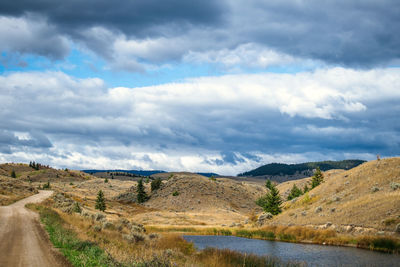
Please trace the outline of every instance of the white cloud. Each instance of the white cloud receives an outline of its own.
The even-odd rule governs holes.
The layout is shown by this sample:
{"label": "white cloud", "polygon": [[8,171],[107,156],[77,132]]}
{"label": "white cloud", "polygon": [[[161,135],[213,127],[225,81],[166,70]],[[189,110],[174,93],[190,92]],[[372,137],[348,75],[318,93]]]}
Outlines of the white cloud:
{"label": "white cloud", "polygon": [[394,155],[398,152],[398,131],[394,128],[398,121],[398,108],[396,104],[400,99],[400,69],[379,69],[367,71],[337,68],[293,74],[274,74],[230,75],[189,79],[183,82],[136,88],[107,88],[101,78],[77,79],[59,72],[48,72],[14,73],[0,76],[0,131],[0,158],[7,161],[36,160],[62,167],[91,168],[131,168],[206,171],[234,174],[255,167],[263,162],[279,161],[292,162],[315,159],[338,158],[344,155],[372,155],[378,152]]}

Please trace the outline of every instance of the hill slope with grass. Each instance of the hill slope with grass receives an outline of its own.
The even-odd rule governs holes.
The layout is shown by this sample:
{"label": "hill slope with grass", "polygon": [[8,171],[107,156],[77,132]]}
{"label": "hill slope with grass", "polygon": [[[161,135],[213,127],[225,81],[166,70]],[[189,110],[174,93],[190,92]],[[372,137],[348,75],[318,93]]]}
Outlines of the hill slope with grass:
{"label": "hill slope with grass", "polygon": [[311,176],[314,170],[318,167],[323,171],[334,169],[341,169],[348,170],[357,166],[365,162],[364,160],[345,160],[341,161],[330,161],[310,162],[298,164],[293,164],[273,163],[262,166],[250,171],[239,174],[238,176],[253,177],[264,179],[268,179],[273,180],[277,182],[286,182],[284,181],[299,179]]}
{"label": "hill slope with grass", "polygon": [[[350,232],[358,231],[365,234],[372,233],[376,233],[376,230],[382,231],[393,232],[397,224],[400,223],[400,158],[389,158],[367,162],[350,170],[332,170],[324,173],[324,182],[307,193],[291,201],[286,201],[283,205],[284,209],[283,213],[273,218],[268,224],[277,225],[318,225],[334,229],[342,227],[345,230]],[[311,178],[304,179],[282,183],[277,186],[284,198],[287,197],[288,193],[295,183],[299,188],[303,188],[306,183],[310,184]]]}

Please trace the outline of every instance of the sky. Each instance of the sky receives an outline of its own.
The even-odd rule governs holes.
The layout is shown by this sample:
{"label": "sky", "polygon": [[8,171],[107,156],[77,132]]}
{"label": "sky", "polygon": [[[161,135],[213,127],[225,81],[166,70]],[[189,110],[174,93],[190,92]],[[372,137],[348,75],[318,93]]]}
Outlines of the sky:
{"label": "sky", "polygon": [[233,175],[273,162],[294,163],[324,160],[365,159],[400,156],[400,2],[396,0],[365,1],[353,0],[318,1],[314,0],[249,0],[191,1],[179,0],[147,1],[105,0],[3,0],[0,6],[0,162],[25,162],[34,161],[60,168],[83,169],[132,169],[205,172]]}

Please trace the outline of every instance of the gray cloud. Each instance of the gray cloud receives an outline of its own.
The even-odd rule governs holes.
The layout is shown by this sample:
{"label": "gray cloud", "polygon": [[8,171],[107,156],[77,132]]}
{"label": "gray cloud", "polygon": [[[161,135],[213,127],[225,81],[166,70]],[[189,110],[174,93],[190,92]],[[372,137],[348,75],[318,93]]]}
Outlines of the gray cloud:
{"label": "gray cloud", "polygon": [[241,172],[269,160],[291,162],[302,160],[338,159],[350,156],[366,158],[378,153],[384,156],[397,156],[400,150],[399,120],[400,80],[399,69],[384,69],[369,71],[357,71],[349,69],[334,68],[324,70],[294,74],[271,74],[237,75],[192,79],[180,83],[138,88],[106,88],[102,80],[96,79],[76,79],[59,72],[37,73],[17,73],[0,76],[0,122],[0,159],[41,159],[56,166],[89,168],[118,166],[122,168],[133,166],[144,168],[223,172],[232,174]]}
{"label": "gray cloud", "polygon": [[154,0],[142,1],[128,1],[120,0],[114,1],[100,0],[91,0],[81,1],[77,0],[69,1],[63,1],[43,0],[39,1],[18,0],[14,1],[3,1],[0,5],[0,13],[7,15],[20,16],[31,13],[41,15],[47,18],[65,32],[73,32],[77,30],[99,26],[109,28],[115,31],[121,31],[129,35],[143,36],[146,37],[151,36],[155,32],[160,33],[157,28],[163,25],[173,26],[175,30],[182,29],[192,24],[199,25],[212,25],[221,22],[221,15],[223,8],[219,1],[190,1],[172,0],[158,1]]}
{"label": "gray cloud", "polygon": [[54,26],[48,25],[46,21],[43,19],[35,17],[19,18],[9,17],[0,17],[0,35],[4,37],[0,42],[0,50],[8,52],[34,54],[47,57],[53,60],[62,58],[69,53],[69,47],[67,39],[62,34],[57,32]]}
{"label": "gray cloud", "polygon": [[400,57],[400,37],[397,33],[400,26],[400,3],[395,0],[373,1],[263,1],[257,0],[247,1],[183,1],[179,0],[157,1],[71,1],[63,2],[52,0],[32,1],[18,0],[16,1],[1,1],[0,6],[0,14],[16,19],[30,18],[34,17],[48,23],[53,37],[46,33],[36,39],[50,40],[50,42],[30,42],[31,49],[15,47],[15,50],[22,53],[36,53],[59,58],[66,53],[65,45],[55,45],[61,36],[66,36],[75,42],[83,45],[109,61],[114,69],[138,72],[172,61],[179,62],[183,59],[211,63],[226,64],[230,67],[239,66],[259,67],[264,68],[273,64],[287,63],[298,59],[365,68],[399,63]]}

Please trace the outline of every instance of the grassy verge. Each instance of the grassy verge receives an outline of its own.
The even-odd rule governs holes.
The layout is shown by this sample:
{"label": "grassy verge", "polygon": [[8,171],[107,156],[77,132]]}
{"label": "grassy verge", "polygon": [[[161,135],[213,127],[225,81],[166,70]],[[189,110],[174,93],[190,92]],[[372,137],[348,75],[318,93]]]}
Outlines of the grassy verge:
{"label": "grassy verge", "polygon": [[153,226],[148,228],[151,232],[172,232],[199,235],[230,235],[247,238],[277,241],[320,244],[331,245],[350,246],[377,251],[392,253],[400,253],[400,239],[388,236],[379,237],[373,236],[357,236],[341,235],[332,230],[317,230],[306,227],[294,226],[290,227],[282,226],[273,226],[253,229],[235,228],[230,229],[222,228],[204,228],[186,227],[182,228],[178,227],[157,227]]}
{"label": "grassy verge", "polygon": [[[179,235],[169,233],[165,233],[156,239],[135,243],[129,243],[125,242],[119,232],[112,230],[103,230],[95,234],[87,227],[92,224],[85,219],[72,214],[59,213],[50,207],[45,205],[41,205],[29,204],[28,207],[39,212],[41,220],[49,234],[51,242],[60,250],[72,265],[77,266],[163,266],[216,266],[214,267],[241,266],[253,267],[260,266],[302,266],[295,263],[285,263],[280,260],[275,258],[244,254],[228,250],[212,249],[207,249],[200,251],[196,251],[193,244],[186,241]],[[228,231],[220,231],[219,234],[228,234]],[[87,233],[86,237],[82,237],[83,233]],[[109,255],[104,251],[109,251]],[[83,238],[87,238],[86,242]]]}
{"label": "grassy verge", "polygon": [[45,226],[45,228],[49,234],[51,241],[55,247],[59,249],[72,265],[77,266],[116,266],[115,262],[101,249],[95,243],[80,240],[72,230],[68,229],[64,226],[64,222],[57,212],[47,207],[31,204],[29,207],[35,209],[39,212],[41,221]]}

